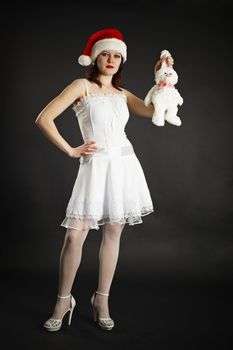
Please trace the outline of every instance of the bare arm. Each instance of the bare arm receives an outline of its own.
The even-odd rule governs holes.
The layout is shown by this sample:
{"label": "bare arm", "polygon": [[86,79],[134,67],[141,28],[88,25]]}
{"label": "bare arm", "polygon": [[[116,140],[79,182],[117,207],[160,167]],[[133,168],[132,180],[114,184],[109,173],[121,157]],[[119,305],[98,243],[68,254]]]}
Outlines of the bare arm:
{"label": "bare arm", "polygon": [[129,91],[125,89],[122,89],[127,97],[127,102],[130,113],[145,117],[152,118],[154,111],[154,106],[151,104],[150,103],[147,107],[144,103],[144,101],[133,94]]}
{"label": "bare arm", "polygon": [[69,85],[56,97],[42,110],[36,119],[35,123],[41,130],[46,137],[60,149],[67,154],[71,156],[74,149],[68,144],[58,131],[54,121],[55,117],[56,118],[68,107],[78,98],[84,95],[85,90],[84,79],[76,79]]}

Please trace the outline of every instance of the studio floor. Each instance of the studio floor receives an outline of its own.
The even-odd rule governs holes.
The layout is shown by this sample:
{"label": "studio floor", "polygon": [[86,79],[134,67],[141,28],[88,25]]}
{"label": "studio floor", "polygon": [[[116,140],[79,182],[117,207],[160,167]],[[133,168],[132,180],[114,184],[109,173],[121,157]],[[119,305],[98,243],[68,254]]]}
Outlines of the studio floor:
{"label": "studio floor", "polygon": [[74,284],[72,292],[77,302],[70,327],[64,318],[64,327],[58,332],[48,332],[43,329],[43,322],[49,317],[55,301],[56,279],[53,274],[41,272],[33,273],[14,270],[3,275],[3,288],[1,318],[2,323],[1,327],[2,335],[5,339],[4,349],[57,349],[96,349],[157,349],[161,350],[180,349],[191,350],[212,349],[226,350],[233,348],[232,335],[233,331],[232,324],[232,294],[233,289],[231,281],[189,280],[178,280],[174,277],[166,280],[155,276],[148,279],[141,275],[130,276],[130,283],[126,276],[117,275],[114,280],[109,298],[109,306],[110,314],[115,322],[115,327],[110,331],[105,331],[98,328],[94,322],[90,299],[94,288],[89,281],[93,281],[94,276],[81,274],[79,278]]}

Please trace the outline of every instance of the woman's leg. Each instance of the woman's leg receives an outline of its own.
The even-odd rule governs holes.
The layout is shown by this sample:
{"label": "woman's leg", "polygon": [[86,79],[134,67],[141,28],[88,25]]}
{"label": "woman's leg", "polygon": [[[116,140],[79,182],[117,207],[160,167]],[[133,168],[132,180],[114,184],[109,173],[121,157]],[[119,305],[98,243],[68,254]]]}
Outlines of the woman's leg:
{"label": "woman's leg", "polygon": [[[60,256],[59,273],[59,281],[58,294],[62,296],[68,295],[71,291],[74,280],[76,273],[81,261],[82,251],[83,244],[85,240],[88,233],[89,229],[85,230],[78,230],[67,228],[66,234]],[[57,319],[61,319],[62,315],[69,307],[70,303],[70,299],[63,299],[57,298],[57,299],[53,314],[51,317]]]}
{"label": "woman's leg", "polygon": [[[126,224],[117,224],[113,225],[109,224],[105,224],[103,227],[102,241],[100,246],[99,255],[99,270],[98,291],[104,293],[109,293],[116,267],[119,254],[119,251],[121,234],[125,225]],[[108,302],[108,297],[97,294],[95,300],[95,305],[98,309],[100,317],[109,317]]]}

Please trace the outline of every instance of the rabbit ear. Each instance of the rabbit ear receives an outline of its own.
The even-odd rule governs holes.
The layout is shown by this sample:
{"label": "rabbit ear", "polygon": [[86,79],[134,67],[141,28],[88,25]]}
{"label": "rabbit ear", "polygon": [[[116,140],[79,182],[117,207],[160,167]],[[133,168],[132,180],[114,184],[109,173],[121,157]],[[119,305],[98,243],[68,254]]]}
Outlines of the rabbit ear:
{"label": "rabbit ear", "polygon": [[160,57],[161,59],[163,55],[164,56],[165,54],[166,57],[171,56],[170,52],[167,50],[165,49],[161,51]]}
{"label": "rabbit ear", "polygon": [[162,61],[164,62],[160,63],[160,68],[158,65],[159,69],[158,67],[157,70],[155,65],[154,72],[157,78],[160,74],[162,69],[167,67],[166,61]]}
{"label": "rabbit ear", "polygon": [[164,60],[161,65],[161,68],[160,69],[167,67],[167,64],[165,60]]}

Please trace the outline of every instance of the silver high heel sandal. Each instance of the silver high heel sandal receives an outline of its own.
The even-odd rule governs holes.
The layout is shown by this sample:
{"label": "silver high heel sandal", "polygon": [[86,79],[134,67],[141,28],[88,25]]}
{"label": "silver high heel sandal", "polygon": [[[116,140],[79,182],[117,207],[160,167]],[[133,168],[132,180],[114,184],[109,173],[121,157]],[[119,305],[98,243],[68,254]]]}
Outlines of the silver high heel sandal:
{"label": "silver high heel sandal", "polygon": [[69,316],[68,325],[70,325],[74,308],[75,308],[76,302],[74,298],[70,293],[69,295],[65,296],[56,295],[58,296],[56,297],[63,299],[70,298],[70,306],[63,314],[61,319],[59,319],[49,318],[44,324],[44,328],[48,331],[57,331],[61,328],[63,320],[64,317],[67,312],[70,312]]}
{"label": "silver high heel sandal", "polygon": [[114,321],[110,318],[101,318],[98,316],[98,312],[95,310],[94,303],[96,295],[97,294],[108,296],[110,295],[108,294],[102,293],[97,291],[96,290],[91,298],[91,304],[93,309],[94,317],[94,321],[97,322],[98,320],[98,324],[101,329],[107,330],[111,330],[114,326]]}

